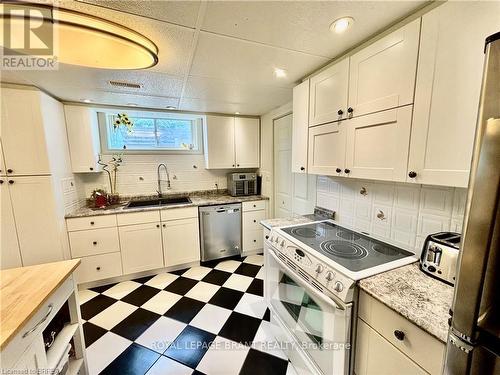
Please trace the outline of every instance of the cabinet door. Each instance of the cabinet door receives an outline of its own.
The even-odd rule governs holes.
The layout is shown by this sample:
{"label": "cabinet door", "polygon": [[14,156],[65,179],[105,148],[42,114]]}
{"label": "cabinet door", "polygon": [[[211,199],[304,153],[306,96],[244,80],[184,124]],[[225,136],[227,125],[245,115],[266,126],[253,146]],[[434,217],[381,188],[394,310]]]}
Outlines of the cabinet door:
{"label": "cabinet door", "polygon": [[[341,61],[310,78],[310,99],[309,122],[309,126],[327,123],[341,119],[346,117],[349,70],[349,58]],[[339,115],[339,111],[342,111],[343,115]]]}
{"label": "cabinet door", "polygon": [[[4,161],[3,150],[1,137],[1,133],[0,135],[0,176],[6,175],[6,169]],[[1,131],[1,126],[0,129]],[[2,120],[3,122],[3,119]]]}
{"label": "cabinet door", "polygon": [[292,172],[297,173],[307,173],[308,124],[309,124],[309,80],[307,80],[293,88],[293,114],[292,137],[292,154],[291,156]]}
{"label": "cabinet door", "polygon": [[350,57],[349,105],[353,110],[353,115],[357,116],[413,103],[419,39],[420,19],[417,19],[379,40]]}
{"label": "cabinet door", "polygon": [[346,135],[345,131],[346,121],[338,121],[332,123],[314,127],[309,129],[308,166],[308,173],[312,174],[329,175],[342,175],[345,162],[345,157]]}
{"label": "cabinet door", "polygon": [[41,175],[50,173],[49,163],[46,146],[43,121],[41,116],[40,99],[40,95],[37,91],[17,89],[2,88],[1,103],[2,103],[1,126],[0,132],[2,139],[2,144],[5,164],[6,168],[12,170],[12,175]]}
{"label": "cabinet door", "polygon": [[205,135],[205,153],[206,169],[218,169],[233,168],[236,166],[235,161],[235,146],[234,117],[212,116],[207,114],[206,118]]}
{"label": "cabinet door", "polygon": [[353,119],[347,122],[346,163],[346,167],[349,171],[351,177],[395,181],[405,181],[406,175],[411,124],[412,106],[408,106],[400,108],[389,110]]}
{"label": "cabinet door", "polygon": [[423,16],[416,90],[408,170],[418,173],[416,178],[408,178],[409,182],[463,187],[467,187],[475,133],[484,59],[484,39],[500,29],[500,2],[448,2]]}
{"label": "cabinet door", "polygon": [[12,372],[15,373],[32,374],[38,373],[37,370],[43,372],[47,370],[47,358],[43,338],[41,333],[39,336],[35,337],[30,347],[25,351],[17,362],[14,366],[15,370],[16,370],[21,372]]}
{"label": "cabinet door", "polygon": [[234,119],[235,143],[235,153],[236,167],[243,168],[259,168],[259,134],[260,126],[259,119],[249,118],[241,118],[237,117]]}
{"label": "cabinet door", "polygon": [[193,218],[189,219],[173,220],[162,223],[164,257],[165,259],[165,266],[169,267],[201,260],[200,259],[200,252],[199,229],[198,218]]}
{"label": "cabinet door", "polygon": [[9,187],[23,265],[26,266],[62,260],[63,256],[61,236],[63,230],[56,215],[56,206],[53,193],[51,178],[48,176],[38,176],[34,177],[11,177],[10,179],[13,183]]}
{"label": "cabinet door", "polygon": [[1,215],[1,227],[0,231],[1,235],[1,248],[0,269],[6,269],[10,268],[21,267],[22,265],[16,228],[12,208],[9,190],[6,178],[0,177],[0,193]]}
{"label": "cabinet door", "polygon": [[96,111],[86,107],[78,106],[64,106],[68,138],[71,160],[72,171],[75,173],[90,172],[100,172],[102,167],[98,164],[100,149],[100,145],[97,114]]}
{"label": "cabinet door", "polygon": [[125,274],[144,271],[163,267],[162,235],[159,222],[155,223],[139,224],[119,227],[119,238],[120,238],[123,273]]}

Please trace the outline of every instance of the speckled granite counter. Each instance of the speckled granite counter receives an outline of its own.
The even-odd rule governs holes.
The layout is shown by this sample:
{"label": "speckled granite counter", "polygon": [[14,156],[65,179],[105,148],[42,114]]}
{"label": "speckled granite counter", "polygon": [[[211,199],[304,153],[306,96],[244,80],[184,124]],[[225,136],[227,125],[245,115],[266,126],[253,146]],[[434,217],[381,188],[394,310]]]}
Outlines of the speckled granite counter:
{"label": "speckled granite counter", "polygon": [[95,209],[84,207],[78,209],[66,215],[65,218],[72,218],[105,215],[109,215],[125,213],[148,211],[172,209],[184,207],[202,206],[235,203],[239,203],[247,201],[266,200],[270,198],[260,195],[244,196],[234,197],[226,194],[224,195],[210,194],[208,195],[189,195],[191,203],[160,206],[139,207],[131,208],[125,208],[125,205],[129,202],[125,202],[117,207],[105,209]]}
{"label": "speckled granite counter", "polygon": [[262,225],[266,228],[270,230],[273,227],[278,227],[291,225],[295,225],[307,223],[313,221],[313,220],[304,216],[298,215],[293,215],[293,216],[285,218],[279,218],[262,220],[260,223]]}
{"label": "speckled granite counter", "polygon": [[449,310],[452,304],[454,288],[428,276],[420,270],[417,262],[409,265],[388,271],[359,281],[360,288],[424,330],[443,342],[447,342]]}

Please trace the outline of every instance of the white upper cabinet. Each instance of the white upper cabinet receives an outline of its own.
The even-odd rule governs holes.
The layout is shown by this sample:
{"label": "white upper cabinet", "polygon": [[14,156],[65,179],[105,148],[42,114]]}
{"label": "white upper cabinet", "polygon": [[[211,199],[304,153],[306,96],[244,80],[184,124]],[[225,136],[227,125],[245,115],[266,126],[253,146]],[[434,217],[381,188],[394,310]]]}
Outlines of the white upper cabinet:
{"label": "white upper cabinet", "polygon": [[412,106],[406,106],[399,108],[380,112],[352,119],[344,123],[347,129],[345,173],[350,176],[360,178],[396,181],[406,181],[406,175],[411,126]]}
{"label": "white upper cabinet", "polygon": [[240,118],[221,116],[207,115],[204,127],[205,138],[204,147],[206,167],[208,169],[254,168],[259,168],[259,120],[251,118]]}
{"label": "white upper cabinet", "polygon": [[309,128],[308,165],[308,173],[312,174],[329,175],[342,175],[345,162],[345,150],[346,142],[345,121],[338,121],[331,123]]}
{"label": "white upper cabinet", "polygon": [[100,145],[98,123],[98,119],[96,111],[90,108],[81,106],[72,106],[66,105],[64,107],[69,145],[71,160],[71,165],[73,173],[96,172],[101,172],[101,167],[98,163],[100,151]]}
{"label": "white upper cabinet", "polygon": [[307,80],[293,88],[293,108],[292,143],[291,166],[293,173],[307,173],[308,126],[309,120],[309,80]]}
{"label": "white upper cabinet", "polygon": [[[397,107],[413,103],[417,65],[420,19],[417,19],[384,37],[358,52],[350,57],[349,98],[348,102],[353,116],[357,116]],[[331,106],[332,112],[335,107]]]}
{"label": "white upper cabinet", "polygon": [[416,173],[416,178],[408,178],[409,182],[463,187],[467,186],[475,133],[484,59],[484,42],[486,37],[498,31],[500,27],[500,2],[447,2],[423,16],[420,49],[408,170]]}
{"label": "white upper cabinet", "polygon": [[259,145],[260,141],[259,124],[260,126],[259,119],[251,118],[246,118],[236,117],[234,120],[235,132],[234,130],[235,142],[235,155],[236,167],[241,168],[259,168]]}
{"label": "white upper cabinet", "polygon": [[3,152],[5,167],[9,175],[46,175],[50,174],[50,168],[47,150],[44,125],[41,110],[41,101],[40,92],[26,89],[16,89],[3,87],[1,98],[1,126],[0,133],[2,141]]}
{"label": "white upper cabinet", "polygon": [[0,136],[0,176],[3,176],[7,174],[5,165],[4,161],[3,152],[2,141]]}
{"label": "white upper cabinet", "polygon": [[309,115],[309,126],[313,126],[338,120],[346,117],[347,105],[347,100],[349,73],[349,59],[346,58],[310,78],[310,92]]}

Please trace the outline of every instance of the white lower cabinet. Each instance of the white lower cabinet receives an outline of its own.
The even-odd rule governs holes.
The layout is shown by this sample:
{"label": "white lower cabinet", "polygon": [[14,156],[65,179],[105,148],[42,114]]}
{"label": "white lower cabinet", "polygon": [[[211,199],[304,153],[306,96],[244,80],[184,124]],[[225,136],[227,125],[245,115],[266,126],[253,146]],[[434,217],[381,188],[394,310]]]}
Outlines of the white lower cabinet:
{"label": "white lower cabinet", "polygon": [[190,219],[170,220],[162,223],[163,247],[165,267],[169,267],[191,262],[195,262],[200,260],[200,250],[199,229],[198,218],[188,218]]}
{"label": "white lower cabinet", "polygon": [[161,222],[153,223],[130,225],[119,227],[119,235],[121,247],[121,253],[123,270],[124,274],[145,271],[164,267],[163,259]]}
{"label": "white lower cabinet", "polygon": [[105,279],[119,276],[123,274],[122,270],[121,255],[120,251],[119,252],[111,253],[92,256],[84,257],[81,258],[81,264],[75,272],[75,278],[78,283],[84,283],[102,279]]}
{"label": "white lower cabinet", "polygon": [[242,254],[250,253],[259,253],[263,248],[263,230],[259,222],[267,218],[266,200],[259,201],[243,202],[242,207]]}
{"label": "white lower cabinet", "polygon": [[22,355],[18,362],[14,366],[15,371],[21,371],[21,373],[33,373],[30,371],[36,370],[40,370],[42,372],[47,369],[47,358],[43,339],[42,335],[38,335],[33,341],[31,345]]}
{"label": "white lower cabinet", "polygon": [[102,254],[120,251],[120,245],[117,228],[102,228],[93,230],[70,232],[69,234],[69,238],[71,249],[71,254],[74,258],[79,257]]}
{"label": "white lower cabinet", "polygon": [[309,128],[309,135],[308,140],[309,144],[308,151],[308,173],[312,174],[329,175],[343,175],[345,160],[346,134],[345,129],[346,121],[338,121],[327,124]]}

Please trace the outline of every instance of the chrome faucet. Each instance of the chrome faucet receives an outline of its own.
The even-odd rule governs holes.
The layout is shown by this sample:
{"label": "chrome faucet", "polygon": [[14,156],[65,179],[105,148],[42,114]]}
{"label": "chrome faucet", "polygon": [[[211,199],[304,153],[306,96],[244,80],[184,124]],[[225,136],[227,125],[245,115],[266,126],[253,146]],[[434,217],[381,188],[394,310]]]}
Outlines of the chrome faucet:
{"label": "chrome faucet", "polygon": [[162,195],[161,184],[160,170],[162,166],[163,166],[166,172],[167,180],[167,190],[170,190],[171,188],[171,184],[168,169],[165,163],[160,163],[157,168],[157,179],[158,187],[157,192],[159,197],[163,196]]}

